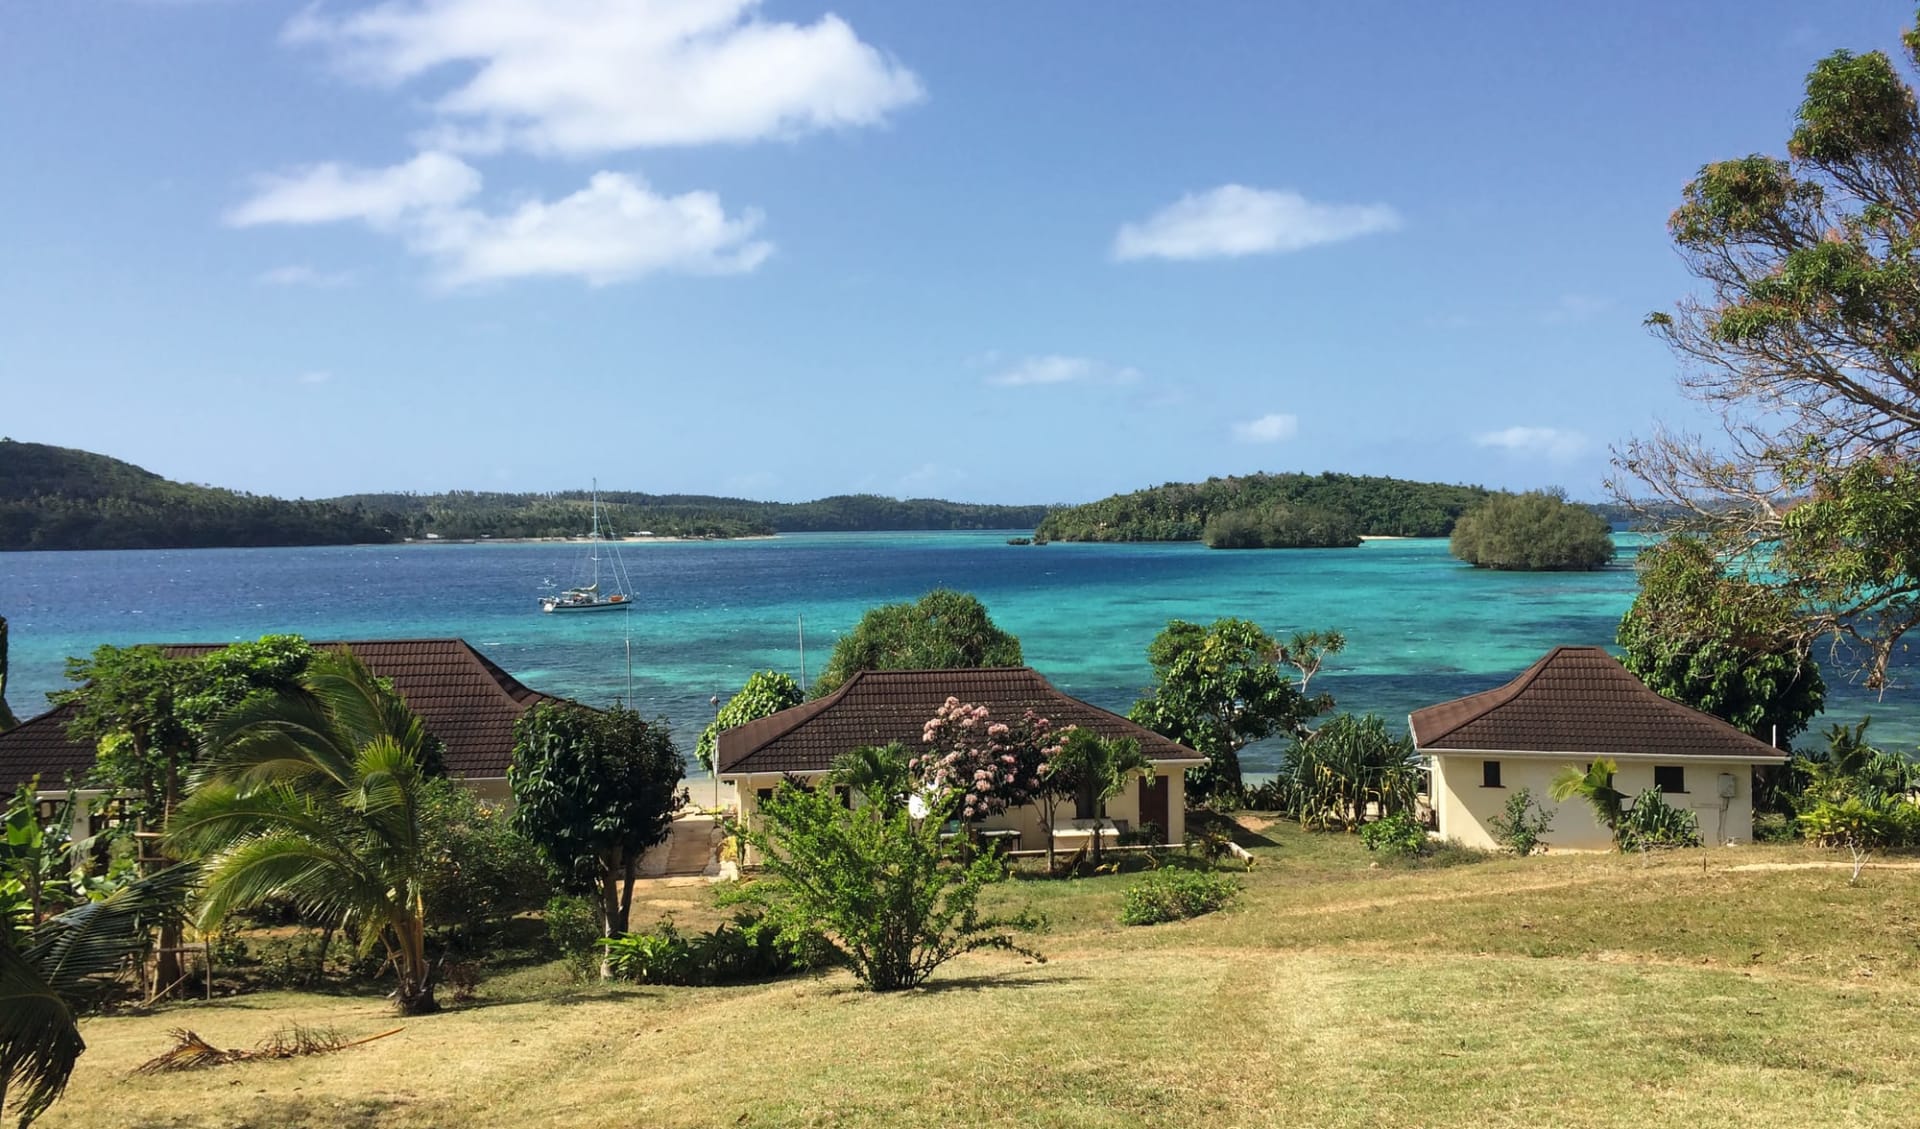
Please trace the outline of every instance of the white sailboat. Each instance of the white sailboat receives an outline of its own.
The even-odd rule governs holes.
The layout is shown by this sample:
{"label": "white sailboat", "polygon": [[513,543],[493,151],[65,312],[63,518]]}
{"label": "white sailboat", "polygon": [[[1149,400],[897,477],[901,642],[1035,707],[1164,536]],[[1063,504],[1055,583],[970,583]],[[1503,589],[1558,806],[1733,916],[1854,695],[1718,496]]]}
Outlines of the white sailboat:
{"label": "white sailboat", "polygon": [[590,578],[588,583],[565,589],[556,595],[539,597],[539,602],[543,613],[582,612],[621,609],[631,607],[630,582],[617,548],[612,546],[608,559],[607,577],[613,592],[601,592],[602,563],[601,548],[604,539],[601,529],[597,491],[597,480],[594,481],[591,531],[589,535],[588,563]]}

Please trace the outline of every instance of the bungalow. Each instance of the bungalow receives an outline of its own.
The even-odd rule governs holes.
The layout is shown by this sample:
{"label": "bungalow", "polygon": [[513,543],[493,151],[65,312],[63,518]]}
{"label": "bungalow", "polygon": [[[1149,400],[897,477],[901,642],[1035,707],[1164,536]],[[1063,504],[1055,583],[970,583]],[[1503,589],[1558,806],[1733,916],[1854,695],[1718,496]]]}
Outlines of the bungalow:
{"label": "bungalow", "polygon": [[[322,643],[315,646],[349,648],[378,676],[388,680],[443,746],[443,760],[449,775],[462,779],[483,797],[497,802],[511,799],[506,779],[513,743],[513,725],[524,712],[541,702],[561,700],[526,687],[460,638]],[[10,794],[17,785],[38,776],[42,803],[48,808],[65,798],[67,782],[81,782],[94,765],[96,753],[92,744],[67,737],[67,728],[78,707],[63,705],[33,718],[0,736],[0,791]],[[223,648],[226,644],[164,644],[159,648],[172,658],[199,658]],[[99,828],[82,825],[85,813],[75,812],[75,834],[87,834]],[[99,792],[81,791],[80,797],[94,799]]]}
{"label": "bungalow", "polygon": [[1439,835],[1477,848],[1498,846],[1488,826],[1517,788],[1527,788],[1554,817],[1545,842],[1558,849],[1601,850],[1612,846],[1611,836],[1581,800],[1555,805],[1548,795],[1549,782],[1567,766],[1583,769],[1594,760],[1607,757],[1618,765],[1614,786],[1630,797],[1656,788],[1672,806],[1694,811],[1704,843],[1711,845],[1748,841],[1752,834],[1752,781],[1754,768],[1784,764],[1786,754],[1714,717],[1672,701],[1652,691],[1602,648],[1589,646],[1559,646],[1506,685],[1416,711],[1409,716],[1413,740],[1430,765],[1429,793]]}
{"label": "bungalow", "polygon": [[[1129,720],[1062,693],[1031,667],[858,672],[831,694],[719,734],[716,756],[717,777],[737,790],[740,819],[749,820],[784,777],[819,778],[843,754],[858,747],[898,742],[912,749],[921,748],[923,727],[950,696],[987,707],[996,718],[1012,720],[1029,708],[1058,727],[1078,726],[1108,738],[1135,738],[1155,769],[1106,805],[1108,822],[1122,830],[1156,826],[1169,844],[1184,841],[1184,771],[1205,761],[1198,753]],[[983,831],[999,833],[1020,849],[1044,849],[1046,831],[1040,807],[1030,803],[983,822]],[[1056,847],[1072,850],[1097,832],[1090,797],[1061,800],[1056,808]]]}

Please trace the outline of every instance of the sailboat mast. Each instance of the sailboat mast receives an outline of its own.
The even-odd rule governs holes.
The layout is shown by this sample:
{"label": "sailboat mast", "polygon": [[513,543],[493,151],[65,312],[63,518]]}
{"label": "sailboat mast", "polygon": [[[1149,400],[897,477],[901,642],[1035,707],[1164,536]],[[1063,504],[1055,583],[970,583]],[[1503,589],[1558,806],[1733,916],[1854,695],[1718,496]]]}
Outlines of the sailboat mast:
{"label": "sailboat mast", "polygon": [[592,526],[590,534],[590,557],[592,565],[592,584],[597,593],[599,580],[598,569],[599,562],[598,547],[601,535],[599,526],[597,492],[597,476],[592,481]]}

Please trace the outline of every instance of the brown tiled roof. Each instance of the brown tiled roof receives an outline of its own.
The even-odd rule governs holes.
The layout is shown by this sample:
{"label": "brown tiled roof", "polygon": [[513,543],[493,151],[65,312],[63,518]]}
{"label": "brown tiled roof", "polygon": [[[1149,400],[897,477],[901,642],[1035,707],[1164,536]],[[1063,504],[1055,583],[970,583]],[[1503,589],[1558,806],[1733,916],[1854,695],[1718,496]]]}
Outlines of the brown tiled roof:
{"label": "brown tiled roof", "polygon": [[721,774],[825,771],[844,753],[861,746],[899,742],[918,748],[925,725],[949,696],[987,707],[996,718],[1013,719],[1030,707],[1058,727],[1079,726],[1108,737],[1130,737],[1138,740],[1145,755],[1156,762],[1200,760],[1200,754],[1129,720],[1061,692],[1030,667],[1004,668],[858,672],[832,694],[720,733],[716,761]]}
{"label": "brown tiled roof", "polygon": [[1709,758],[1752,762],[1784,760],[1786,755],[1719,719],[1664,698],[1647,687],[1601,647],[1565,646],[1556,648],[1505,686],[1415,711],[1409,718],[1414,740],[1423,751],[1496,751]]}
{"label": "brown tiled roof", "polygon": [[[450,775],[480,778],[504,776],[511,757],[513,724],[523,712],[542,701],[559,700],[528,688],[459,638],[315,643],[320,647],[350,649],[377,675],[388,680],[444,747],[444,762]],[[46,782],[84,773],[95,761],[92,746],[65,738],[65,727],[73,707],[63,707],[37,717],[0,737],[0,790],[38,773]],[[227,644],[161,644],[160,649],[171,657],[198,658],[221,649]]]}

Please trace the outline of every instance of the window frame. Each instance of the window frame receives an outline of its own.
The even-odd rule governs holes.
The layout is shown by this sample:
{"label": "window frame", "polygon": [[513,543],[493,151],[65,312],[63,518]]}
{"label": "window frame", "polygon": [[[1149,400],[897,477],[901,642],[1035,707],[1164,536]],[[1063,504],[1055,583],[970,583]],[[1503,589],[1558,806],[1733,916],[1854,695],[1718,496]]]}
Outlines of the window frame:
{"label": "window frame", "polygon": [[1501,761],[1496,759],[1482,759],[1482,788],[1493,789],[1504,789]]}

